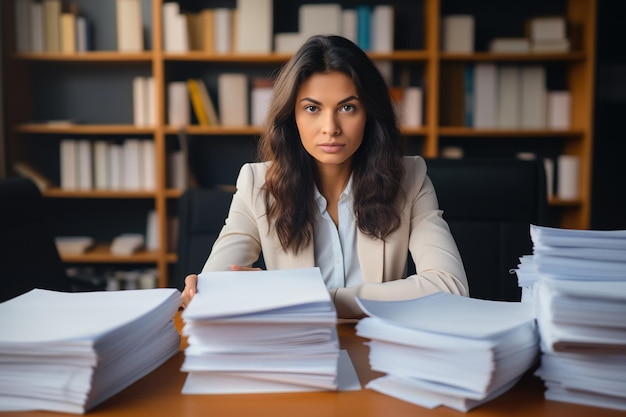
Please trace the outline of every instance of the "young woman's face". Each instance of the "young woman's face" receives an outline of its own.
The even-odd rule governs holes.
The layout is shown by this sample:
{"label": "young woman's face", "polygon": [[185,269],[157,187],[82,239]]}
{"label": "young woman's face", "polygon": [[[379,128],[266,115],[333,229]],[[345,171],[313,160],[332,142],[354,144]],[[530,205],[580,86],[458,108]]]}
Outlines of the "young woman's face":
{"label": "young woman's face", "polygon": [[366,120],[366,110],[358,98],[356,88],[352,79],[342,72],[333,71],[324,73],[315,73],[302,83],[298,92],[295,108],[295,119],[302,143],[307,152],[317,161],[318,165],[337,165],[350,164],[352,157],[363,141],[363,137]]}

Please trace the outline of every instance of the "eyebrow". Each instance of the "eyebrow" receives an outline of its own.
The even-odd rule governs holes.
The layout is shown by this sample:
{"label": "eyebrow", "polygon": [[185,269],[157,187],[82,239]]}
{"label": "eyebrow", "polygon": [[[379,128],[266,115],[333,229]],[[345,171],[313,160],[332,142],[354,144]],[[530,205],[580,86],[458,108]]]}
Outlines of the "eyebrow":
{"label": "eyebrow", "polygon": [[[339,105],[343,104],[350,101],[355,100],[360,101],[358,97],[354,95],[346,98],[345,98],[337,103]],[[321,105],[322,103],[316,100],[309,97],[305,97],[300,100],[300,102],[307,101],[309,101],[317,105]]]}

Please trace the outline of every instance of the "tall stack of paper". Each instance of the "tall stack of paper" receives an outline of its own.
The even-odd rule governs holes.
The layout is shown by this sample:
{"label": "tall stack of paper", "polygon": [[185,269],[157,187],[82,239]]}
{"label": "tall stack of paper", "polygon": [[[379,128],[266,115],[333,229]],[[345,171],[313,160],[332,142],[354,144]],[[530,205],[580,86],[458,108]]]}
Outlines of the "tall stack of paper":
{"label": "tall stack of paper", "polygon": [[532,304],[480,300],[441,292],[417,299],[404,301],[385,301],[357,300],[369,317],[361,320],[357,325],[357,335],[371,339],[370,346],[370,364],[373,370],[388,374],[368,383],[367,388],[428,408],[434,408],[442,405],[462,411],[467,411],[502,394],[517,382],[524,372],[530,368],[537,358],[539,341]]}
{"label": "tall stack of paper", "polygon": [[107,291],[67,293],[37,289],[0,304],[0,411],[43,410],[82,414],[154,370],[179,350],[180,339],[172,320],[180,302],[180,292],[175,289],[158,289],[111,292]]}
{"label": "tall stack of paper", "polygon": [[318,268],[273,271],[235,271],[203,273],[199,275],[198,292],[181,315],[185,324],[183,331],[188,337],[189,346],[186,350],[182,371],[189,373],[182,392],[186,394],[215,393],[272,392],[331,390],[342,388],[338,376],[338,362],[351,368],[349,358],[344,353],[341,360],[335,324],[336,312]]}
{"label": "tall stack of paper", "polygon": [[524,258],[517,271],[519,286],[534,289],[534,296],[528,299],[536,304],[542,352],[541,365],[536,374],[544,380],[547,389],[544,397],[553,400],[626,410],[626,320],[626,231],[570,230],[531,225],[531,236],[533,243],[533,254]]}

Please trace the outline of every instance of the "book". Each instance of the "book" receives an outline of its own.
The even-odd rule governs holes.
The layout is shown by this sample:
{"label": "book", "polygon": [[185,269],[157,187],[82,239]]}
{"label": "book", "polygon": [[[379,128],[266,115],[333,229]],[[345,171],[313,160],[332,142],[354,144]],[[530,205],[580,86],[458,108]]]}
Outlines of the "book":
{"label": "book", "polygon": [[211,54],[215,53],[215,19],[213,9],[207,9],[200,10],[200,24],[202,32],[202,37],[201,50],[206,53]]}
{"label": "book", "polygon": [[188,50],[193,51],[203,51],[204,31],[202,25],[202,15],[199,13],[185,12],[187,27]]}
{"label": "book", "polygon": [[196,79],[187,79],[187,86],[189,95],[193,110],[199,125],[203,126],[207,126],[210,124],[206,110],[199,90],[198,83]]}
{"label": "book", "polygon": [[272,49],[273,23],[273,0],[237,0],[237,23],[235,26],[236,34],[235,38],[236,42],[234,49],[235,53],[270,53]]}
{"label": "book", "polygon": [[579,196],[579,160],[577,156],[571,155],[559,155],[556,162],[557,173],[556,177],[557,181],[556,193],[559,198],[565,200],[576,200]]}
{"label": "book", "polygon": [[93,155],[94,177],[94,189],[101,190],[109,189],[109,176],[108,147],[109,145],[107,141],[98,139],[93,142]]}
{"label": "book", "polygon": [[140,189],[151,191],[156,190],[156,181],[157,177],[155,145],[153,139],[141,139],[140,141],[141,165],[142,171],[140,176],[141,180]]}
{"label": "book", "polygon": [[134,76],[132,82],[132,90],[133,112],[133,125],[140,127],[148,125],[147,116],[147,108],[148,104],[146,99],[147,97],[147,81],[146,77],[140,76]]}
{"label": "book", "polygon": [[277,53],[295,53],[305,41],[304,37],[298,32],[287,32],[285,33],[276,33],[274,36],[274,51]]}
{"label": "book", "polygon": [[126,138],[123,143],[123,175],[122,188],[126,190],[140,190],[142,186],[143,162],[141,147],[141,140],[136,138]]}
{"label": "book", "polygon": [[474,74],[475,66],[470,64],[464,66],[464,126],[469,127],[473,127],[474,123],[475,113],[475,97]]}
{"label": "book", "polygon": [[76,52],[84,52],[92,50],[91,37],[91,28],[90,23],[85,16],[77,15],[76,18]]}
{"label": "book", "polygon": [[187,22],[187,15],[181,13],[179,4],[176,2],[167,2],[162,4],[163,26],[163,41],[164,51],[171,52],[185,52],[189,50],[189,40]]}
{"label": "book", "polygon": [[108,181],[109,189],[114,190],[120,190],[123,188],[124,174],[124,154],[123,143],[119,142],[111,142],[108,147],[108,169],[109,179]]}
{"label": "book", "polygon": [[540,129],[546,127],[546,76],[544,67],[537,65],[526,65],[521,67],[521,120],[520,124],[522,128]]}
{"label": "book", "polygon": [[220,120],[223,126],[244,126],[248,124],[249,119],[248,110],[249,106],[248,91],[248,82],[247,75],[242,73],[220,73],[218,76],[218,108]]}
{"label": "book", "polygon": [[[44,28],[44,17],[43,4],[40,2],[30,2],[29,19],[29,24],[30,32],[29,36],[30,48],[30,52],[37,53],[41,53],[45,51]],[[19,23],[19,20],[15,21]]]}
{"label": "book", "polygon": [[341,26],[342,20],[342,9],[340,4],[336,3],[328,3],[326,4],[301,4],[298,10],[299,22],[299,32],[304,39],[317,34],[328,35],[340,35],[342,32]]}
{"label": "book", "polygon": [[90,140],[86,139],[80,139],[76,141],[77,147],[77,177],[78,181],[77,188],[81,190],[91,190],[93,187],[93,174],[92,151],[92,144]]}
{"label": "book", "polygon": [[498,73],[497,122],[497,127],[514,129],[519,128],[520,124],[519,116],[520,116],[521,87],[520,72],[519,67],[515,65],[500,65],[497,69]]}
{"label": "book", "polygon": [[341,26],[342,30],[342,36],[350,40],[357,45],[358,40],[357,37],[357,26],[358,22],[356,9],[352,8],[343,8],[342,11],[342,22]]}
{"label": "book", "polygon": [[529,39],[525,38],[495,38],[490,41],[489,46],[489,51],[496,53],[526,53],[530,52],[530,43]]}
{"label": "book", "polygon": [[213,24],[214,31],[214,52],[217,54],[222,54],[231,53],[233,49],[233,13],[232,9],[221,7],[217,7],[213,9],[214,25]]}
{"label": "book", "polygon": [[371,27],[370,31],[371,37],[371,52],[377,52],[388,53],[394,51],[394,42],[395,20],[394,9],[392,5],[377,5],[373,7],[371,17]]}
{"label": "book", "polygon": [[60,27],[61,5],[61,0],[43,0],[44,29],[45,50],[46,52],[57,53],[61,51],[61,31]]}
{"label": "book", "polygon": [[252,80],[251,97],[251,124],[254,126],[263,126],[265,119],[271,100],[273,93],[273,82],[271,79],[263,78],[256,78]]}
{"label": "book", "polygon": [[64,190],[74,190],[78,189],[78,148],[77,141],[73,139],[61,139],[60,144],[60,161],[59,159],[60,167],[60,187]]}
{"label": "book", "polygon": [[539,17],[534,17],[528,20],[527,25],[527,29],[528,37],[533,41],[557,40],[566,38],[566,24],[565,17],[559,16],[537,16]]}
{"label": "book", "polygon": [[444,52],[467,53],[474,53],[475,20],[473,15],[447,15],[442,17],[442,49]]}
{"label": "book", "polygon": [[356,5],[357,21],[357,45],[365,51],[369,51],[371,44],[371,7],[367,5]]}
{"label": "book", "polygon": [[474,118],[472,126],[476,128],[492,128],[496,127],[497,108],[498,104],[497,99],[498,88],[497,66],[491,63],[479,63],[474,66],[474,80],[473,84],[474,88]]}
{"label": "book", "polygon": [[208,120],[210,125],[216,126],[220,124],[219,118],[217,114],[216,107],[209,93],[203,80],[201,79],[196,79],[196,84],[197,84],[203,106],[207,114]]}
{"label": "book", "polygon": [[30,17],[33,1],[31,0],[14,0],[15,48],[16,52],[31,52],[31,43],[30,39],[31,33],[31,21]]}
{"label": "book", "polygon": [[174,81],[167,84],[167,119],[169,124],[176,127],[189,125],[190,119],[190,101],[187,82],[183,81]]}
{"label": "book", "polygon": [[141,6],[141,0],[116,0],[116,24],[117,50],[121,52],[139,52],[144,50],[144,41]]}
{"label": "book", "polygon": [[547,127],[553,129],[569,129],[571,126],[571,93],[568,91],[549,91],[547,94]]}
{"label": "book", "polygon": [[180,304],[180,292],[172,287],[142,290],[63,292],[35,289],[0,304],[0,356],[4,358],[0,366],[4,381],[0,411],[42,410],[78,414],[84,414],[157,368],[178,352],[180,337],[174,325],[173,318]]}
{"label": "book", "polygon": [[423,94],[422,87],[405,87],[402,100],[403,117],[402,120],[405,127],[416,128],[422,126],[423,109],[422,105],[423,101]]}
{"label": "book", "polygon": [[76,15],[71,12],[65,12],[61,13],[60,20],[61,38],[60,47],[62,53],[76,53]]}

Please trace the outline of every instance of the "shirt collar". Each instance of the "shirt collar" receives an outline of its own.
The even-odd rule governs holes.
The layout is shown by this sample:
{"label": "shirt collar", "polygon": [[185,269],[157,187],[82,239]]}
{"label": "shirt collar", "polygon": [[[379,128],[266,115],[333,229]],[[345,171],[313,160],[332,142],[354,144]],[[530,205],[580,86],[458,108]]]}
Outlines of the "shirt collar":
{"label": "shirt collar", "polygon": [[[320,213],[322,213],[326,210],[327,202],[323,195],[319,191],[316,185],[314,185],[314,199]],[[352,180],[352,175],[351,173],[349,180],[340,197],[340,202],[345,200],[351,198]]]}

